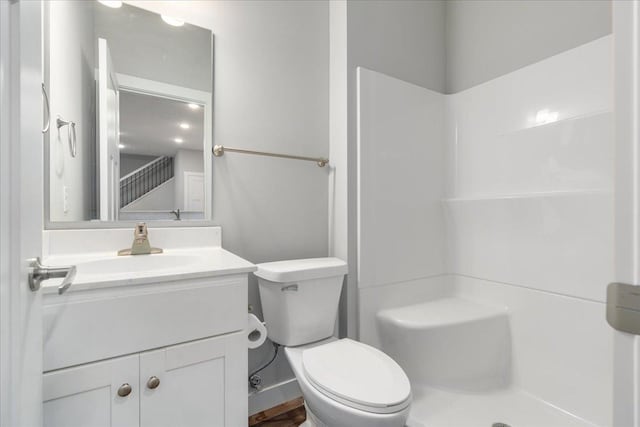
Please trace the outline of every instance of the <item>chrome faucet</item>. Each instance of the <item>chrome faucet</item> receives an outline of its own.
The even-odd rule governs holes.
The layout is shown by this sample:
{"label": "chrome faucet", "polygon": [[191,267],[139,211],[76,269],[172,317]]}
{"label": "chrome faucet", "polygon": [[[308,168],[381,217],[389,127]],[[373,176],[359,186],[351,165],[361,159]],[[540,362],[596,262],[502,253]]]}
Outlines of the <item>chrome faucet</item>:
{"label": "chrome faucet", "polygon": [[175,215],[176,218],[175,219],[176,221],[180,221],[181,219],[181,213],[180,209],[177,209],[170,212]]}
{"label": "chrome faucet", "polygon": [[134,240],[131,249],[123,249],[118,251],[118,256],[132,255],[155,254],[161,253],[164,251],[159,248],[155,248],[151,247],[148,238],[148,231],[146,223],[138,223],[134,230]]}

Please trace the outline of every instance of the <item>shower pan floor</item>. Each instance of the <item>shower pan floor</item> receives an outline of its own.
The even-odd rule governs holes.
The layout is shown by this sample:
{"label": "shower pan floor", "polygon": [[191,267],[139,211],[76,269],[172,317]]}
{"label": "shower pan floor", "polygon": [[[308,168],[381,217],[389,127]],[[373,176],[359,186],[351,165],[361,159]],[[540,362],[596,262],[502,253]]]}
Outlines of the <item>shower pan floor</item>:
{"label": "shower pan floor", "polygon": [[407,427],[490,427],[497,423],[502,423],[512,427],[592,427],[596,425],[568,413],[516,388],[507,388],[481,393],[464,393],[424,387],[413,389],[413,401]]}

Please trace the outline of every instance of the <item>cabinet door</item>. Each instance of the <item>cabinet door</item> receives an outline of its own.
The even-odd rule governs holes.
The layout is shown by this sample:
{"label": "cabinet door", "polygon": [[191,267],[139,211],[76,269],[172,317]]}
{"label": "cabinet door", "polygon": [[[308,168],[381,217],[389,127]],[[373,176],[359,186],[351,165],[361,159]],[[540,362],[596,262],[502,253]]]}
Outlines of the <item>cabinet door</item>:
{"label": "cabinet door", "polygon": [[[139,426],[139,355],[134,355],[101,362],[97,362],[47,373],[43,375],[44,427],[132,427]],[[125,396],[119,396],[119,389],[122,395],[127,390],[126,383],[131,387],[131,392]]]}
{"label": "cabinet door", "polygon": [[242,426],[247,424],[247,346],[245,334],[241,332],[218,337],[201,340],[140,354],[140,385],[142,389],[140,405],[140,413],[141,427],[155,427]]}

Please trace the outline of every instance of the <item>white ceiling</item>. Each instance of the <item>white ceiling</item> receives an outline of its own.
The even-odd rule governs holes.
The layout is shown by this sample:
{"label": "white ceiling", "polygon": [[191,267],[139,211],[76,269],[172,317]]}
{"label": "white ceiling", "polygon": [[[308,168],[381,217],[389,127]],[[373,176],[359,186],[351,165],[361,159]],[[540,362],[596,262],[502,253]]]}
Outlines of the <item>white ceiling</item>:
{"label": "white ceiling", "polygon": [[180,27],[171,26],[165,23],[158,14],[126,4],[118,8],[109,8],[96,1],[79,3],[94,3],[95,37],[107,38],[114,67],[116,72],[190,88],[211,92],[213,79],[212,56],[212,34],[210,30],[186,23]]}
{"label": "white ceiling", "polygon": [[[132,154],[162,156],[174,156],[178,150],[182,149],[203,151],[204,143],[204,111],[202,107],[195,110],[189,107],[188,103],[156,96],[133,93],[120,90],[120,143],[125,146],[120,151],[125,154]],[[180,128],[180,123],[189,123],[189,129]],[[174,141],[175,138],[182,138],[184,142],[179,144]]]}

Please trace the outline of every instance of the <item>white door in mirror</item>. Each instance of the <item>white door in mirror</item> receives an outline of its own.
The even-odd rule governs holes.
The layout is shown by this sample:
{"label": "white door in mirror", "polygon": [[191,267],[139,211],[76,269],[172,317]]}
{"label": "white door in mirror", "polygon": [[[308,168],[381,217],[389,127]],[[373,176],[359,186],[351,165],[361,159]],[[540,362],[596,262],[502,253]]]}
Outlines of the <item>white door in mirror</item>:
{"label": "white door in mirror", "polygon": [[200,212],[204,211],[204,174],[196,172],[184,172],[184,210],[191,212]]}

